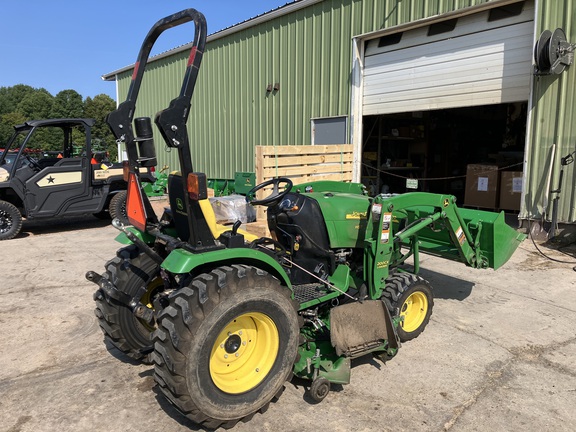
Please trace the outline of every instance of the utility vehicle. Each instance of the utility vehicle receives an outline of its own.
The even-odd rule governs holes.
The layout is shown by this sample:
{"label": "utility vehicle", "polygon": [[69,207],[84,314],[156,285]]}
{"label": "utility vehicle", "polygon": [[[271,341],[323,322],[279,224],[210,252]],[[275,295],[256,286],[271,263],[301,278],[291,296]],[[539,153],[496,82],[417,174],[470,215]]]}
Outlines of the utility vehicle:
{"label": "utility vehicle", "polygon": [[[0,240],[11,239],[18,235],[22,227],[23,217],[29,220],[86,214],[94,214],[99,217],[122,217],[125,207],[125,194],[117,194],[126,188],[121,164],[103,163],[101,152],[94,152],[91,145],[91,129],[95,123],[94,119],[77,118],[61,119],[33,120],[14,127],[14,133],[0,154]],[[148,172],[142,172],[143,180],[154,180]]]}

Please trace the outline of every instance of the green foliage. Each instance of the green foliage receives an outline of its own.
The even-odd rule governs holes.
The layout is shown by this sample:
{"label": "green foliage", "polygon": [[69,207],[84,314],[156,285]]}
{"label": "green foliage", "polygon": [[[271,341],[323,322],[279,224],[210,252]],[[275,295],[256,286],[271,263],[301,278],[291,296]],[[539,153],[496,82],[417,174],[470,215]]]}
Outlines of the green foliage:
{"label": "green foliage", "polygon": [[17,111],[18,104],[28,95],[37,90],[32,87],[24,84],[21,84],[10,87],[0,87],[0,115],[3,114]]}
{"label": "green foliage", "polygon": [[[34,120],[52,118],[95,118],[96,124],[92,130],[92,141],[99,150],[109,151],[111,161],[116,159],[117,151],[115,140],[105,121],[107,114],[116,108],[115,100],[104,94],[99,94],[93,98],[88,97],[84,100],[79,93],[72,89],[60,91],[55,97],[45,89],[32,87],[24,84],[19,84],[11,87],[0,87],[0,150],[12,134],[14,125],[21,124],[28,120]],[[47,146],[59,149],[62,141],[60,137],[52,136],[46,130],[46,136],[39,135]]]}
{"label": "green foliage", "polygon": [[109,152],[110,160],[117,160],[117,148],[115,139],[108,126],[105,120],[107,115],[116,108],[116,104],[114,100],[107,95],[103,94],[99,94],[93,98],[87,97],[84,102],[84,116],[88,118],[94,118],[96,123],[92,130],[94,150],[104,150]]}
{"label": "green foliage", "polygon": [[[26,119],[22,114],[15,112],[8,112],[0,115],[0,149],[4,147],[4,143],[6,143],[14,131],[13,126],[24,123]],[[1,101],[1,95],[0,98]]]}
{"label": "green foliage", "polygon": [[64,90],[55,95],[50,116],[52,118],[77,118],[83,116],[83,105],[82,96],[74,90]]}
{"label": "green foliage", "polygon": [[44,89],[39,89],[39,90],[27,93],[17,104],[16,111],[21,114],[27,119],[41,119],[49,117],[53,106],[53,97],[49,92]]}

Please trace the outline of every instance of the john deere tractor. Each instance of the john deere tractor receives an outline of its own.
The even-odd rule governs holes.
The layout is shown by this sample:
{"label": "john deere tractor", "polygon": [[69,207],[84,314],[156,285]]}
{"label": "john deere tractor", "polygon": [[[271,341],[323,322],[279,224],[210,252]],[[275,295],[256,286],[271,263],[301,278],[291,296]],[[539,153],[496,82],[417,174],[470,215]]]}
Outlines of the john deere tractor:
{"label": "john deere tractor", "polygon": [[[95,294],[96,314],[106,339],[129,357],[154,364],[154,376],[159,389],[185,416],[207,428],[230,427],[260,411],[281,394],[285,382],[294,376],[310,380],[309,395],[318,402],[327,397],[331,384],[347,384],[351,376],[351,359],[370,354],[385,362],[395,357],[401,344],[423,333],[433,309],[433,289],[418,273],[421,251],[480,268],[498,268],[507,261],[524,237],[504,223],[502,214],[456,208],[454,196],[422,193],[369,197],[361,184],[324,181],[294,185],[289,178],[275,178],[256,186],[247,196],[252,205],[266,206],[270,237],[259,237],[240,229],[240,221],[231,226],[218,225],[207,195],[206,174],[194,171],[186,125],[206,39],[206,23],[202,14],[190,8],[160,20],[150,30],[139,53],[126,100],[106,119],[114,133],[126,146],[127,212],[130,226],[114,219],[113,224],[120,232],[116,240],[124,245],[106,265],[103,275],[90,270],[85,276],[99,286]],[[168,176],[169,206],[158,220],[143,189],[140,174],[143,168],[156,164],[151,118],[132,118],[143,74],[153,44],[164,30],[193,20],[195,34],[180,93],[154,120],[167,147],[178,150],[180,171]]]}

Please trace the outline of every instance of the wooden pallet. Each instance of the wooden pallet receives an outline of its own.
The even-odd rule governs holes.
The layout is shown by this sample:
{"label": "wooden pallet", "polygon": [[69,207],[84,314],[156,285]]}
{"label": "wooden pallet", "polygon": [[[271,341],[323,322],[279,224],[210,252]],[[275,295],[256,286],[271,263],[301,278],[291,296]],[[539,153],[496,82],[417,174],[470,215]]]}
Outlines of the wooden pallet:
{"label": "wooden pallet", "polygon": [[[256,146],[256,185],[276,177],[289,177],[295,185],[306,182],[325,180],[330,180],[348,182],[352,182],[353,158],[353,146],[349,144],[337,144],[333,145],[296,145],[274,146]],[[265,220],[265,207],[257,206],[257,220]],[[258,199],[266,196],[270,193],[271,187],[259,192]]]}

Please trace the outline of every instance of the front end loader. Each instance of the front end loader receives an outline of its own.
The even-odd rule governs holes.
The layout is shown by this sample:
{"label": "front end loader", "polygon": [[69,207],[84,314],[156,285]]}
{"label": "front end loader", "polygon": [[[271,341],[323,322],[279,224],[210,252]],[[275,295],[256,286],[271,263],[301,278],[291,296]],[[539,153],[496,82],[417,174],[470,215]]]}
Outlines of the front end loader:
{"label": "front end loader", "polygon": [[[430,318],[434,302],[431,284],[418,275],[420,252],[431,253],[476,268],[498,268],[506,262],[523,238],[495,213],[458,209],[453,196],[422,193],[369,197],[360,183],[317,182],[295,185],[287,178],[276,178],[255,186],[246,197],[252,204],[266,206],[270,237],[259,237],[241,229],[239,221],[231,226],[218,225],[207,195],[206,174],[194,170],[186,124],[206,39],[206,23],[202,14],[191,8],[158,21],[150,30],[139,53],[127,98],[107,120],[117,139],[126,144],[127,214],[130,226],[115,220],[113,224],[120,232],[116,240],[124,245],[106,265],[103,275],[90,270],[85,277],[99,286],[95,294],[96,314],[106,339],[129,357],[154,364],[154,377],[160,391],[188,418],[206,428],[229,427],[262,411],[282,392],[285,382],[294,376],[310,380],[309,396],[319,402],[328,395],[331,384],[345,384],[350,381],[351,359],[370,354],[385,362],[393,358],[402,344],[423,332]],[[195,23],[195,34],[180,93],[154,120],[167,147],[178,151],[180,170],[168,176],[169,207],[158,219],[143,189],[139,174],[142,168],[156,164],[151,119],[133,117],[144,69],[154,42],[164,30],[191,21]],[[256,198],[257,191],[272,189],[267,196]]]}

